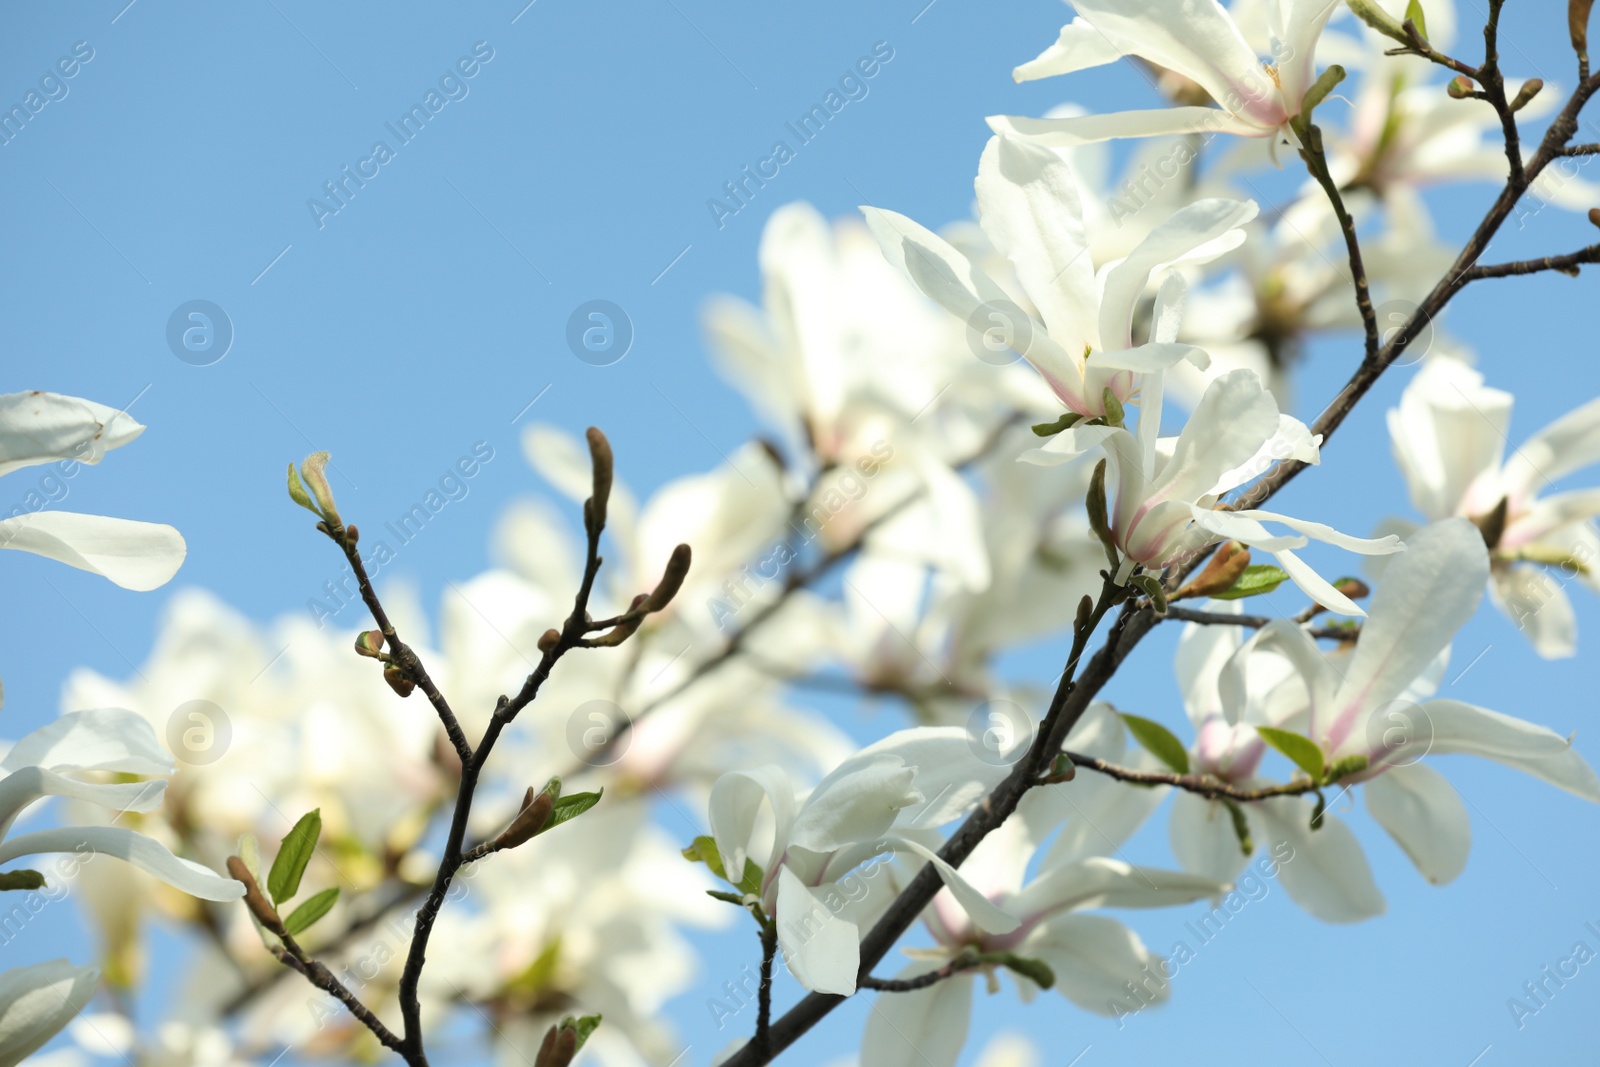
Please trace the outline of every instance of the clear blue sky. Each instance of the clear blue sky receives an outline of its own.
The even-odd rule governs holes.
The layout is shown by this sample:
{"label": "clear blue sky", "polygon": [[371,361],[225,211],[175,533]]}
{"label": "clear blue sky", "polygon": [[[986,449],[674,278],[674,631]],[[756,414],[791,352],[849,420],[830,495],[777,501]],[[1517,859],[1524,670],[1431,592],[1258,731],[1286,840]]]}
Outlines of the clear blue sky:
{"label": "clear blue sky", "polygon": [[[1100,111],[1149,102],[1144,83],[1127,69],[1015,87],[1008,70],[1047,45],[1068,13],[1051,0],[996,5],[954,0],[754,6],[717,0],[321,5],[294,0],[217,4],[102,0],[0,13],[0,103],[15,104],[81,40],[94,55],[0,153],[0,321],[5,322],[5,390],[42,388],[124,405],[151,428],[142,439],[75,479],[64,508],[174,523],[189,539],[189,560],[171,587],[142,595],[16,552],[0,560],[7,609],[0,624],[1,734],[14,737],[55,717],[62,678],[79,664],[122,678],[149,655],[156,618],[175,589],[203,585],[258,621],[302,610],[332,565],[281,487],[285,461],[325,447],[348,477],[335,483],[346,515],[399,514],[474,441],[490,441],[502,456],[394,567],[434,604],[444,583],[484,569],[490,523],[510,499],[544,490],[518,457],[517,433],[528,419],[608,429],[627,479],[641,489],[711,466],[754,428],[742,401],[709,371],[696,318],[710,292],[758,293],[755,252],[763,220],[782,202],[806,198],[836,216],[867,199],[934,225],[966,216],[987,113],[1037,114],[1068,98]],[[1083,1067],[1183,1056],[1187,1062],[1482,1063],[1570,1062],[1592,1052],[1600,963],[1589,964],[1519,1033],[1505,1003],[1581,940],[1600,950],[1599,810],[1499,767],[1455,758],[1445,767],[1472,810],[1475,847],[1465,875],[1446,889],[1429,888],[1363,813],[1353,817],[1390,904],[1386,917],[1349,929],[1313,923],[1278,890],[1245,911],[1177,980],[1173,1003],[1119,1029],[1049,998],[1023,1013],[1008,995],[982,1001],[971,1048],[1000,1025],[1025,1024],[1060,1065],[1090,1046]],[[1600,391],[1593,336],[1594,274],[1472,288],[1449,321],[1473,342],[1492,384],[1519,390],[1513,441]],[[1457,663],[1484,656],[1447,694],[1578,732],[1578,749],[1600,760],[1596,670],[1600,609],[1578,591],[1583,657],[1542,664],[1502,619],[1485,611],[1459,638]],[[1404,377],[1384,383],[1328,449],[1323,468],[1284,496],[1353,532],[1407,507],[1381,425]],[[720,229],[705,204],[881,41],[894,51],[868,88]],[[454,99],[320,227],[306,201],[371,154],[371,145],[480,42],[481,62]],[[1505,21],[1509,70],[1572,83],[1560,5],[1511,4]],[[704,1001],[753,954],[756,940],[744,929],[708,941],[705,980],[671,1006],[698,1063],[721,1044]],[[564,341],[569,314],[594,298],[625,308],[636,334],[626,359],[605,368],[579,362]],[[164,336],[172,311],[197,298],[222,307],[233,325],[232,350],[210,367],[179,361]],[[1168,633],[1140,648],[1139,670],[1111,692],[1121,705],[1177,724]],[[63,907],[0,952],[0,967],[92,951]],[[1506,257],[1569,250],[1593,239],[1587,222],[1550,210],[1500,244]],[[1358,358],[1350,339],[1318,345],[1300,388],[1308,420]],[[866,1004],[850,1004],[791,1055],[794,1063],[824,1062],[857,1042]],[[1479,185],[1441,199],[1441,227],[1455,239],[1491,193]],[[1168,950],[1190,912],[1171,909],[1129,917],[1153,948]],[[1162,818],[1128,850],[1142,862],[1170,863]],[[33,485],[24,471],[0,482],[6,510]],[[1060,650],[1023,664],[1047,678]]]}

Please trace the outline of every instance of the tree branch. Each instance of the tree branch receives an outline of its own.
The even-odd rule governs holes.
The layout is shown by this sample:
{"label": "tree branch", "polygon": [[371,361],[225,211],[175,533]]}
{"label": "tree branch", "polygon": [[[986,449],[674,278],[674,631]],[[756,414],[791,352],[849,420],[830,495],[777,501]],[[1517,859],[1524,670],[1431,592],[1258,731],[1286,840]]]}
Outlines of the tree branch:
{"label": "tree branch", "polygon": [[[1173,605],[1168,607],[1166,614],[1168,620],[1190,622],[1207,625],[1235,626],[1259,629],[1275,621],[1287,621],[1303,623],[1306,619],[1278,620],[1268,616],[1235,614],[1188,609]],[[1307,628],[1303,631],[1312,638],[1345,641],[1353,641],[1360,635],[1359,627],[1324,626]]]}
{"label": "tree branch", "polygon": [[1574,276],[1579,275],[1581,266],[1600,262],[1600,243],[1568,254],[1490,265],[1474,266],[1465,273],[1467,281],[1525,275],[1548,271],[1554,271]]}
{"label": "tree branch", "polygon": [[1307,778],[1281,785],[1252,789],[1241,789],[1222,780],[1206,775],[1143,771],[1116,765],[1098,757],[1068,751],[1063,754],[1076,766],[1092,770],[1120,781],[1140,785],[1165,785],[1181,789],[1212,799],[1226,799],[1242,802],[1250,802],[1283,796],[1296,796],[1318,791],[1323,786]]}

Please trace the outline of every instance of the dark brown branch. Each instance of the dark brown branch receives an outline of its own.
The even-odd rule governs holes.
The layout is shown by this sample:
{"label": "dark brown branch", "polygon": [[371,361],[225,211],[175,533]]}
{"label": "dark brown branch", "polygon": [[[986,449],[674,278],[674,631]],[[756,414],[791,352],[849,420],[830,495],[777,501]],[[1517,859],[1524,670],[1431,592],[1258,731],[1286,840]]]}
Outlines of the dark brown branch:
{"label": "dark brown branch", "polygon": [[324,523],[318,526],[341,548],[357,580],[361,597],[384,637],[387,655],[427,697],[434,708],[452,745],[464,765],[472,759],[472,749],[450,705],[431,678],[416,653],[402,641],[375,592],[359,553],[357,532],[355,526],[332,530]]}
{"label": "dark brown branch", "polygon": [[1558,153],[1563,156],[1576,157],[1600,154],[1600,143],[1583,144],[1567,146]]}
{"label": "dark brown branch", "polygon": [[[1268,616],[1233,614],[1222,612],[1211,612],[1174,606],[1169,606],[1166,615],[1167,620],[1191,622],[1208,625],[1236,626],[1258,629],[1278,620]],[[1302,631],[1312,638],[1345,641],[1353,641],[1360,635],[1359,627],[1324,626],[1307,628]],[[1305,619],[1295,618],[1292,622],[1303,623]]]}
{"label": "dark brown branch", "polygon": [[1362,320],[1365,343],[1365,358],[1368,362],[1376,357],[1381,341],[1380,331],[1371,297],[1370,288],[1354,220],[1344,202],[1337,182],[1330,172],[1323,146],[1320,127],[1308,123],[1302,127],[1302,141],[1300,152],[1308,170],[1325,192],[1335,213],[1346,246],[1358,312]]}
{"label": "dark brown branch", "polygon": [[392,1031],[323,964],[308,957],[291,936],[283,935],[284,947],[275,950],[274,955],[289,968],[301,974],[314,986],[333,996],[386,1047],[412,1062],[404,1041]]}
{"label": "dark brown branch", "polygon": [[1528,260],[1489,265],[1473,266],[1466,274],[1467,281],[1518,276],[1550,271],[1577,276],[1581,266],[1600,262],[1600,243],[1571,253]]}
{"label": "dark brown branch", "polygon": [[758,1015],[753,1044],[761,1055],[768,1055],[771,1012],[771,998],[774,962],[779,944],[775,925],[768,923],[761,926],[760,935],[762,954],[758,992]]}
{"label": "dark brown branch", "polygon": [[1166,785],[1197,794],[1213,800],[1226,799],[1242,802],[1250,802],[1285,796],[1297,796],[1318,791],[1322,786],[1308,778],[1285,784],[1254,789],[1241,789],[1219,779],[1206,775],[1143,771],[1116,765],[1100,758],[1068,751],[1063,754],[1076,766],[1092,770],[1123,782],[1140,785]]}
{"label": "dark brown branch", "polygon": [[975,954],[968,952],[958,956],[939,968],[908,979],[881,979],[870,975],[859,979],[858,987],[884,992],[911,992],[926,988],[961,973],[979,968],[985,964]]}

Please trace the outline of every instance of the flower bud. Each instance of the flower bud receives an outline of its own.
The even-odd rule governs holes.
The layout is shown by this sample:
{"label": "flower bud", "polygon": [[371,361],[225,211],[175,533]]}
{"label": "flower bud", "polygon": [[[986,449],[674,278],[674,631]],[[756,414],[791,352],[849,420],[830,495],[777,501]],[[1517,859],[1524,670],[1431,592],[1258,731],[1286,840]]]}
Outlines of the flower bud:
{"label": "flower bud", "polygon": [[1544,86],[1542,79],[1533,78],[1526,81],[1510,104],[1510,111],[1515,112],[1519,111],[1535,98]]}
{"label": "flower bud", "polygon": [[415,683],[403,669],[397,665],[390,664],[383,670],[383,677],[385,681],[395,693],[403,698],[408,696],[415,690]]}
{"label": "flower bud", "polygon": [[561,636],[560,632],[552,628],[546,630],[541,636],[538,641],[537,646],[541,653],[547,653],[554,649],[559,643]]}
{"label": "flower bud", "polygon": [[585,432],[590,450],[593,474],[592,495],[584,510],[590,534],[596,536],[605,524],[609,496],[612,486],[614,470],[613,454],[608,439],[597,427],[591,427]]}
{"label": "flower bud", "polygon": [[660,582],[639,607],[642,613],[652,613],[661,611],[667,606],[682,586],[690,567],[692,556],[691,548],[686,544],[681,543],[674,548],[667,564]]}
{"label": "flower bud", "polygon": [[1593,0],[1569,0],[1568,7],[1569,33],[1572,46],[1579,59],[1586,65],[1588,61],[1587,46],[1587,31]]}
{"label": "flower bud", "polygon": [[358,655],[369,658],[380,658],[385,639],[381,630],[370,630],[359,634],[354,643],[355,650]]}
{"label": "flower bud", "polygon": [[538,834],[544,827],[552,811],[554,800],[548,792],[535,793],[530,786],[525,794],[522,808],[507,829],[495,838],[492,846],[495,851],[517,847]]}
{"label": "flower bud", "polygon": [[1447,94],[1454,99],[1466,99],[1471,98],[1474,92],[1473,82],[1464,75],[1459,75],[1447,84]]}
{"label": "flower bud", "polygon": [[1219,547],[1200,574],[1180,589],[1172,599],[1180,599],[1210,597],[1227,591],[1233,587],[1249,566],[1251,558],[1249,550],[1240,543],[1229,541]]}
{"label": "flower bud", "polygon": [[1588,220],[1597,227],[1600,227],[1600,207],[1595,208],[1591,208],[1587,214]]}
{"label": "flower bud", "polygon": [[330,454],[324,450],[309,455],[302,465],[302,473],[305,483],[317,505],[315,509],[329,526],[336,529],[343,526],[325,471],[330,459]]}

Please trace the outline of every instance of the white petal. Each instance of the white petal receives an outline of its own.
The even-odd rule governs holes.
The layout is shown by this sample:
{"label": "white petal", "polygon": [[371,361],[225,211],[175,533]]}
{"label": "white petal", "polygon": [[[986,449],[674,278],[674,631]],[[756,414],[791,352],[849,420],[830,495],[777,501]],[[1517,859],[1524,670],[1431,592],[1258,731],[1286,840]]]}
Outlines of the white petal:
{"label": "white petal", "polygon": [[918,727],[895,732],[864,748],[840,767],[889,755],[896,757],[916,770],[915,786],[925,799],[901,809],[893,825],[900,830],[935,828],[967,814],[1011,769],[1006,766],[995,766],[977,758],[971,749],[972,738],[964,727]]}
{"label": "white petal", "polygon": [[1181,790],[1174,800],[1169,823],[1169,841],[1176,859],[1185,870],[1224,883],[1232,883],[1249,859],[1243,852],[1229,812],[1222,804]]}
{"label": "white petal", "polygon": [[0,762],[0,770],[13,771],[26,766],[40,766],[59,771],[107,771],[149,776],[173,774],[175,766],[147,721],[133,712],[115,707],[66,713],[53,722],[30,733],[17,742]]}
{"label": "white petal", "polygon": [[713,837],[726,870],[736,880],[742,876],[746,859],[750,858],[751,840],[763,799],[771,805],[775,822],[774,859],[786,847],[796,808],[793,790],[786,773],[777,765],[766,765],[754,769],[727,772],[713,786],[708,803],[708,815]]}
{"label": "white petal", "polygon": [[1194,345],[1175,343],[1151,343],[1127,349],[1099,350],[1092,352],[1088,362],[1089,367],[1132,371],[1138,373],[1153,373],[1165,371],[1186,360],[1197,363],[1209,363],[1209,356],[1204,350]]}
{"label": "white petal", "polygon": [[1490,569],[1481,533],[1466,519],[1450,519],[1422,529],[1409,539],[1406,550],[1389,564],[1369,607],[1369,615],[1333,702],[1342,714],[1378,707],[1396,696],[1424,671],[1478,607]]}
{"label": "white petal", "polygon": [[[1048,922],[1022,945],[1019,953],[1040,959],[1053,969],[1056,982],[1053,988],[1079,1007],[1103,1015],[1126,1014],[1137,1003],[1162,1002],[1170,996],[1170,983],[1159,980],[1159,956],[1149,951],[1137,934],[1115,920],[1101,916],[1063,915]],[[1126,987],[1131,982],[1153,1000],[1135,1002]],[[1159,984],[1152,987],[1147,975],[1156,974]]]}
{"label": "white petal", "polygon": [[139,591],[155,589],[170,580],[186,557],[186,544],[177,530],[167,525],[71,512],[43,511],[0,521],[0,547],[36,553],[80,569],[102,575],[123,588]]}
{"label": "white petal", "polygon": [[223,901],[239,899],[244,895],[244,886],[231,878],[221,876],[198,864],[176,857],[161,844],[143,835],[122,827],[97,826],[93,827],[67,827],[38,831],[12,838],[0,844],[0,865],[26,855],[49,853],[101,853],[125,860],[180,890],[201,899]]}
{"label": "white petal", "polygon": [[[1238,228],[1255,217],[1259,210],[1256,202],[1209,198],[1187,205],[1159,225],[1122,261],[1107,270],[1100,310],[1100,340],[1105,347],[1120,348],[1131,344],[1131,328],[1137,303],[1153,277],[1174,263],[1184,259],[1203,247],[1213,252],[1211,259],[1243,241],[1244,234]],[[1233,239],[1213,247],[1213,243],[1234,231]]]}
{"label": "white petal", "polygon": [[[1320,829],[1313,831],[1308,826],[1313,804],[1304,798],[1277,798],[1252,804],[1249,809],[1259,816],[1267,840],[1259,842],[1280,861],[1279,877],[1289,895],[1312,916],[1327,922],[1344,923],[1360,921],[1384,913],[1384,900],[1374,882],[1368,862],[1352,831],[1332,813],[1326,813]],[[1284,842],[1293,850],[1287,859],[1279,855]]]}
{"label": "white petal", "polygon": [[1014,80],[1020,83],[1047,77],[1065,74],[1114,62],[1122,57],[1122,53],[1097,29],[1081,18],[1075,18],[1072,22],[1063,27],[1057,40],[1036,58],[1015,68],[1013,72]]}
{"label": "white petal", "polygon": [[[873,1003],[862,1039],[861,1062],[876,1067],[954,1067],[967,1039],[973,995],[973,977],[969,974],[957,974],[918,991],[878,993]],[[895,977],[902,979],[915,977],[943,965],[938,961],[919,961],[908,966]]]}
{"label": "white petal", "polygon": [[33,802],[47,796],[63,796],[109,808],[118,813],[130,811],[145,812],[154,810],[160,806],[167,783],[163,780],[128,783],[102,783],[84,782],[38,767],[25,767],[0,779],[0,840],[4,839],[16,817]]}
{"label": "white petal", "polygon": [[1251,458],[1239,466],[1222,474],[1211,488],[1211,492],[1218,495],[1245,484],[1264,474],[1277,462],[1296,460],[1314,465],[1320,464],[1319,441],[1300,420],[1280,413],[1278,431],[1266,440]]}
{"label": "white petal", "polygon": [[1458,701],[1441,699],[1427,702],[1420,707],[1427,717],[1432,737],[1431,752],[1441,754],[1469,754],[1491,759],[1544,780],[1585,799],[1600,802],[1600,781],[1591,767],[1571,746],[1569,740],[1549,729],[1514,717]]}
{"label": "white petal", "polygon": [[1253,371],[1241,369],[1230,372],[1212,381],[1178,438],[1173,454],[1151,487],[1152,499],[1192,502],[1207,494],[1223,472],[1237,467],[1254,456],[1262,444],[1276,433],[1279,419],[1276,403]]}
{"label": "white petal", "polygon": [[97,464],[107,451],[129,443],[146,428],[123,412],[89,400],[53,393],[34,391],[0,395],[0,476],[26,466],[62,460]]}
{"label": "white petal", "polygon": [[1005,934],[1017,929],[1020,923],[1015,915],[991,902],[946,861],[922,844],[908,837],[886,838],[897,851],[910,852],[932,863],[946,887],[977,927],[991,934]]}
{"label": "white petal", "polygon": [[997,249],[1015,265],[1019,281],[1039,311],[1052,338],[1070,352],[1079,352],[1100,340],[1094,330],[1099,301],[1075,175],[1061,156],[1050,150],[1005,137],[993,137],[985,147],[975,185],[982,225]]}
{"label": "white petal", "polygon": [[1496,568],[1492,573],[1490,592],[1494,604],[1528,637],[1539,656],[1546,659],[1568,658],[1577,652],[1577,619],[1570,600],[1556,577],[1538,565],[1514,565]]}
{"label": "white petal", "polygon": [[1225,893],[1229,888],[1228,884],[1194,874],[1135,866],[1105,857],[1093,857],[1053,869],[1033,881],[1007,904],[1010,909],[1029,922],[1063,912],[1106,907],[1151,908],[1172,906]]}
{"label": "white petal", "polygon": [[1252,136],[1265,136],[1272,132],[1217,108],[1179,106],[1156,110],[1132,111],[1052,119],[1040,119],[1018,116],[991,116],[986,120],[992,131],[1053,148],[1070,147],[1116,139],[1173,135],[1199,135],[1221,132]]}
{"label": "white petal", "polygon": [[1274,535],[1255,519],[1242,516],[1238,513],[1190,505],[1193,520],[1199,526],[1223,539],[1236,540],[1252,548],[1268,552],[1280,552],[1304,547],[1308,542],[1307,538],[1297,535]]}
{"label": "white petal", "polygon": [[1441,885],[1453,881],[1465,867],[1471,843],[1470,821],[1462,800],[1448,781],[1424,763],[1391,768],[1364,783],[1366,805],[1371,815],[1407,853],[1421,874],[1431,883]]}
{"label": "white petal", "polygon": [[1327,525],[1273,512],[1258,510],[1246,510],[1235,513],[1243,516],[1282,524],[1309,538],[1331,544],[1344,550],[1369,555],[1386,555],[1402,551],[1406,548],[1397,535],[1391,534],[1375,538],[1360,538],[1345,534]]}
{"label": "white petal", "polygon": [[784,960],[797,981],[808,990],[845,996],[854,994],[859,966],[859,931],[855,924],[838,918],[785,864],[778,873],[777,918],[779,938]]}
{"label": "white petal", "polygon": [[1504,484],[1508,491],[1526,490],[1555,481],[1581,468],[1600,461],[1600,397],[1562,417],[1531,438],[1507,460],[1504,472]]}
{"label": "white petal", "polygon": [[863,763],[853,761],[851,773],[836,777],[831,775],[802,805],[789,833],[789,844],[820,853],[831,852],[846,845],[881,836],[892,826],[901,810],[926,798],[913,787],[917,769],[905,765],[899,758],[885,755]]}
{"label": "white petal", "polygon": [[99,975],[95,968],[75,966],[65,959],[57,959],[0,973],[0,1067],[14,1067],[47,1042],[89,1003],[94,994]]}
{"label": "white petal", "polygon": [[1352,617],[1363,617],[1367,613],[1291,551],[1282,551],[1274,554],[1276,560],[1292,581],[1316,603],[1334,613]]}

